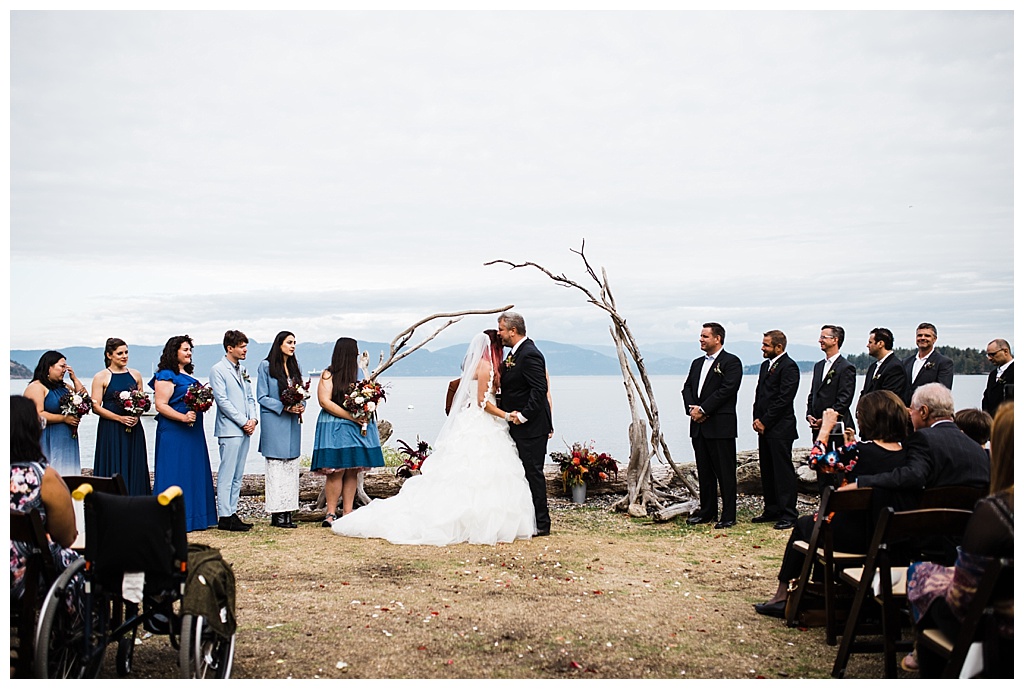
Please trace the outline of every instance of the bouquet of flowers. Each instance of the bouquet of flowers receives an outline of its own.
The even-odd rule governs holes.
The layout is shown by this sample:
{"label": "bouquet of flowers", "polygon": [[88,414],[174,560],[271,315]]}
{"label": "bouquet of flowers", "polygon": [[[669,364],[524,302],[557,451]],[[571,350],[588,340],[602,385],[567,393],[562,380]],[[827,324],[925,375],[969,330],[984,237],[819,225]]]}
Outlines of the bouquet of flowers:
{"label": "bouquet of flowers", "polygon": [[[140,417],[151,408],[151,401],[147,393],[139,389],[133,389],[120,392],[117,399],[124,411],[136,417]],[[132,427],[125,426],[125,432],[132,433]]]}
{"label": "bouquet of flowers", "polygon": [[350,385],[343,400],[342,407],[352,415],[361,425],[361,434],[366,437],[369,420],[374,413],[379,402],[385,400],[385,392],[383,386],[372,380],[363,380]]}
{"label": "bouquet of flowers", "polygon": [[574,443],[571,447],[569,452],[554,452],[550,453],[551,458],[559,465],[561,471],[564,489],[568,490],[572,486],[585,484],[596,485],[606,480],[613,474],[617,476],[618,472],[617,462],[608,454],[595,452],[592,441],[588,443]]}
{"label": "bouquet of flowers", "polygon": [[417,444],[415,449],[409,446],[405,441],[401,440],[396,441],[402,446],[398,451],[403,456],[402,459],[404,464],[396,470],[396,477],[408,478],[419,472],[424,462],[429,455],[432,449],[426,441],[420,440],[417,435]]}
{"label": "bouquet of flowers", "polygon": [[[311,378],[304,383],[300,381],[281,390],[279,396],[283,404],[287,407],[292,406],[303,402],[310,397],[309,389],[311,384]],[[298,420],[300,424],[303,423],[302,414],[298,414]]]}
{"label": "bouquet of flowers", "polygon": [[[213,392],[211,386],[198,383],[193,383],[188,388],[184,396],[184,401],[186,408],[199,414],[203,413],[210,409],[213,403]],[[192,427],[194,423],[187,424]]]}
{"label": "bouquet of flowers", "polygon": [[[93,404],[90,395],[86,392],[69,391],[61,398],[59,411],[61,415],[73,416],[79,419],[83,416],[91,412]],[[72,438],[77,439],[77,427],[72,428]]]}

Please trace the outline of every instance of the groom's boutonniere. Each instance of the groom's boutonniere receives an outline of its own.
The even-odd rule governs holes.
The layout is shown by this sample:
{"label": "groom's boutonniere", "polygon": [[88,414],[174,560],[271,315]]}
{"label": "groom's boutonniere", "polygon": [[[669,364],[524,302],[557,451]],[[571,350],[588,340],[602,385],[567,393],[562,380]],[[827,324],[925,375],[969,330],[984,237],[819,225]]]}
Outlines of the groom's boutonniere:
{"label": "groom's boutonniere", "polygon": [[722,368],[721,370],[720,364],[716,363],[716,365],[713,369],[713,372],[718,375],[723,375]]}
{"label": "groom's boutonniere", "polygon": [[507,368],[511,368],[515,366],[515,363],[512,357],[512,354],[510,353],[503,362],[504,366]]}
{"label": "groom's boutonniere", "polygon": [[244,367],[241,367],[240,370],[241,376],[244,382],[248,384],[251,383],[251,379],[248,373]]}

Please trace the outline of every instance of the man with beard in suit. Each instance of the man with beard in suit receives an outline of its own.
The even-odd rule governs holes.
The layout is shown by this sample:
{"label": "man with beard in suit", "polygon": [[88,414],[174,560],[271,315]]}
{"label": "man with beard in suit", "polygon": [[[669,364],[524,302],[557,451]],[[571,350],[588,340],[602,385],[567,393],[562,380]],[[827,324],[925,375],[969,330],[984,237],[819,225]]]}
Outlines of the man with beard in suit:
{"label": "man with beard in suit", "polygon": [[722,506],[721,518],[715,525],[716,530],[734,526],[736,522],[737,483],[736,474],[736,446],[737,428],[736,401],[743,374],[740,359],[724,350],[725,329],[719,323],[703,323],[699,345],[706,355],[693,360],[682,390],[685,407],[690,417],[690,434],[696,460],[700,497],[699,512],[686,520],[689,525],[715,522],[718,512],[718,492],[721,492]]}
{"label": "man with beard in suit", "polygon": [[797,479],[792,460],[792,444],[798,436],[793,403],[800,380],[799,366],[785,352],[787,338],[781,330],[770,330],[764,334],[761,349],[765,360],[760,369],[753,407],[753,429],[758,435],[759,460],[764,504],[762,515],[752,518],[752,523],[775,522],[774,529],[781,530],[792,528],[798,516],[796,507],[797,491]]}
{"label": "man with beard in suit", "polygon": [[506,311],[498,317],[498,335],[504,345],[512,349],[500,367],[501,391],[500,408],[506,412],[505,418],[510,424],[510,434],[516,445],[532,495],[536,519],[537,536],[549,536],[551,524],[547,501],[546,482],[543,471],[548,437],[553,427],[548,397],[546,366],[544,358],[531,339],[527,338],[525,322],[520,314]]}
{"label": "man with beard in suit", "polygon": [[894,339],[892,332],[886,328],[876,328],[871,330],[867,344],[868,354],[876,360],[869,366],[861,395],[878,390],[889,390],[906,402],[907,375],[902,363],[893,353]]}
{"label": "man with beard in suit", "polygon": [[983,394],[982,409],[994,417],[999,406],[1005,400],[1013,399],[1013,358],[1009,343],[1003,339],[995,339],[988,344],[986,354],[990,361],[998,367],[989,374],[987,386]]}
{"label": "man with beard in suit", "polygon": [[937,340],[937,330],[933,324],[925,322],[917,326],[916,335],[917,354],[909,356],[903,361],[908,386],[904,402],[909,405],[914,392],[917,388],[929,383],[938,382],[951,389],[953,384],[954,372],[954,366],[952,360],[938,352],[934,347]]}

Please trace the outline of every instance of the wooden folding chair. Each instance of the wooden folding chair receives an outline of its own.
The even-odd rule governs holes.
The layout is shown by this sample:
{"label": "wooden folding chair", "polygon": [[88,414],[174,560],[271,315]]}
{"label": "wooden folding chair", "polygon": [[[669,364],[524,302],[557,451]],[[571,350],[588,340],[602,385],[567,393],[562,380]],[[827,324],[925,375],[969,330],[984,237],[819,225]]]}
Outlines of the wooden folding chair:
{"label": "wooden folding chair", "polygon": [[795,541],[793,547],[805,555],[804,563],[793,594],[795,598],[792,605],[787,606],[787,626],[798,626],[799,616],[804,606],[805,595],[812,583],[811,576],[815,563],[820,564],[823,570],[826,631],[826,640],[829,645],[836,645],[838,632],[837,613],[837,570],[863,562],[866,558],[866,553],[835,551],[833,531],[831,527],[835,513],[866,512],[870,510],[872,490],[867,488],[844,491],[837,491],[829,485],[822,495],[814,526],[809,541]]}
{"label": "wooden folding chair", "polygon": [[995,559],[987,568],[955,638],[950,638],[937,628],[924,629],[918,636],[918,645],[947,658],[947,663],[943,672],[943,678],[955,679],[959,678],[969,651],[981,631],[983,666],[981,677],[999,677],[1000,667],[1009,663],[1012,668],[1012,659],[999,658],[999,646],[994,617],[995,592],[1006,589],[1006,581],[1012,588],[1013,576],[1013,559]]}
{"label": "wooden folding chair", "polygon": [[37,612],[40,601],[40,580],[47,590],[56,577],[56,569],[43,523],[38,510],[34,509],[24,512],[10,509],[10,540],[27,543],[31,549],[27,561],[24,575],[25,589],[17,614],[17,629],[18,647],[15,668],[15,677],[31,677],[34,652],[34,640]]}
{"label": "wooden folding chair", "polygon": [[977,502],[988,494],[988,486],[982,487],[960,486],[942,486],[926,489],[922,492],[918,505],[918,509],[948,508],[973,511]]}
{"label": "wooden folding chair", "polygon": [[[863,567],[842,569],[839,579],[856,590],[832,672],[834,678],[844,677],[851,653],[884,652],[885,678],[895,678],[897,674],[896,649],[910,650],[912,643],[901,640],[900,612],[896,601],[906,602],[906,567],[895,566],[901,558],[893,552],[908,542],[920,541],[923,537],[939,533],[961,540],[972,512],[966,510],[944,509],[928,509],[898,512],[889,507],[882,511]],[[858,633],[875,633],[859,628],[866,602],[873,599],[881,608],[881,641],[856,640]],[[893,582],[893,572],[900,573],[898,584]],[[877,573],[879,591],[873,587]]]}

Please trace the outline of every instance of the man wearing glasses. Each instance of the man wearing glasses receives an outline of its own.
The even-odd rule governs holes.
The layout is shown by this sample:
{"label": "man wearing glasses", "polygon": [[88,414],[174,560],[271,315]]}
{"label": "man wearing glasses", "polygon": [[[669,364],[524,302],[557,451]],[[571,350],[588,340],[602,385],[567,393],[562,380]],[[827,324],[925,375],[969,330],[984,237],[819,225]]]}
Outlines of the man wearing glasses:
{"label": "man wearing glasses", "polygon": [[856,384],[856,368],[839,353],[845,337],[845,329],[836,325],[823,325],[818,342],[821,349],[825,355],[825,359],[816,363],[813,370],[811,388],[807,403],[806,418],[810,426],[812,443],[821,427],[823,410],[830,408],[834,409],[843,421],[846,427],[855,430],[855,426],[851,406],[854,397]]}
{"label": "man wearing glasses", "polygon": [[995,339],[988,344],[986,354],[989,360],[998,367],[990,373],[986,389],[983,395],[982,404],[982,409],[994,417],[998,408],[1003,401],[1013,399],[1013,358],[1009,343],[1003,339]]}

